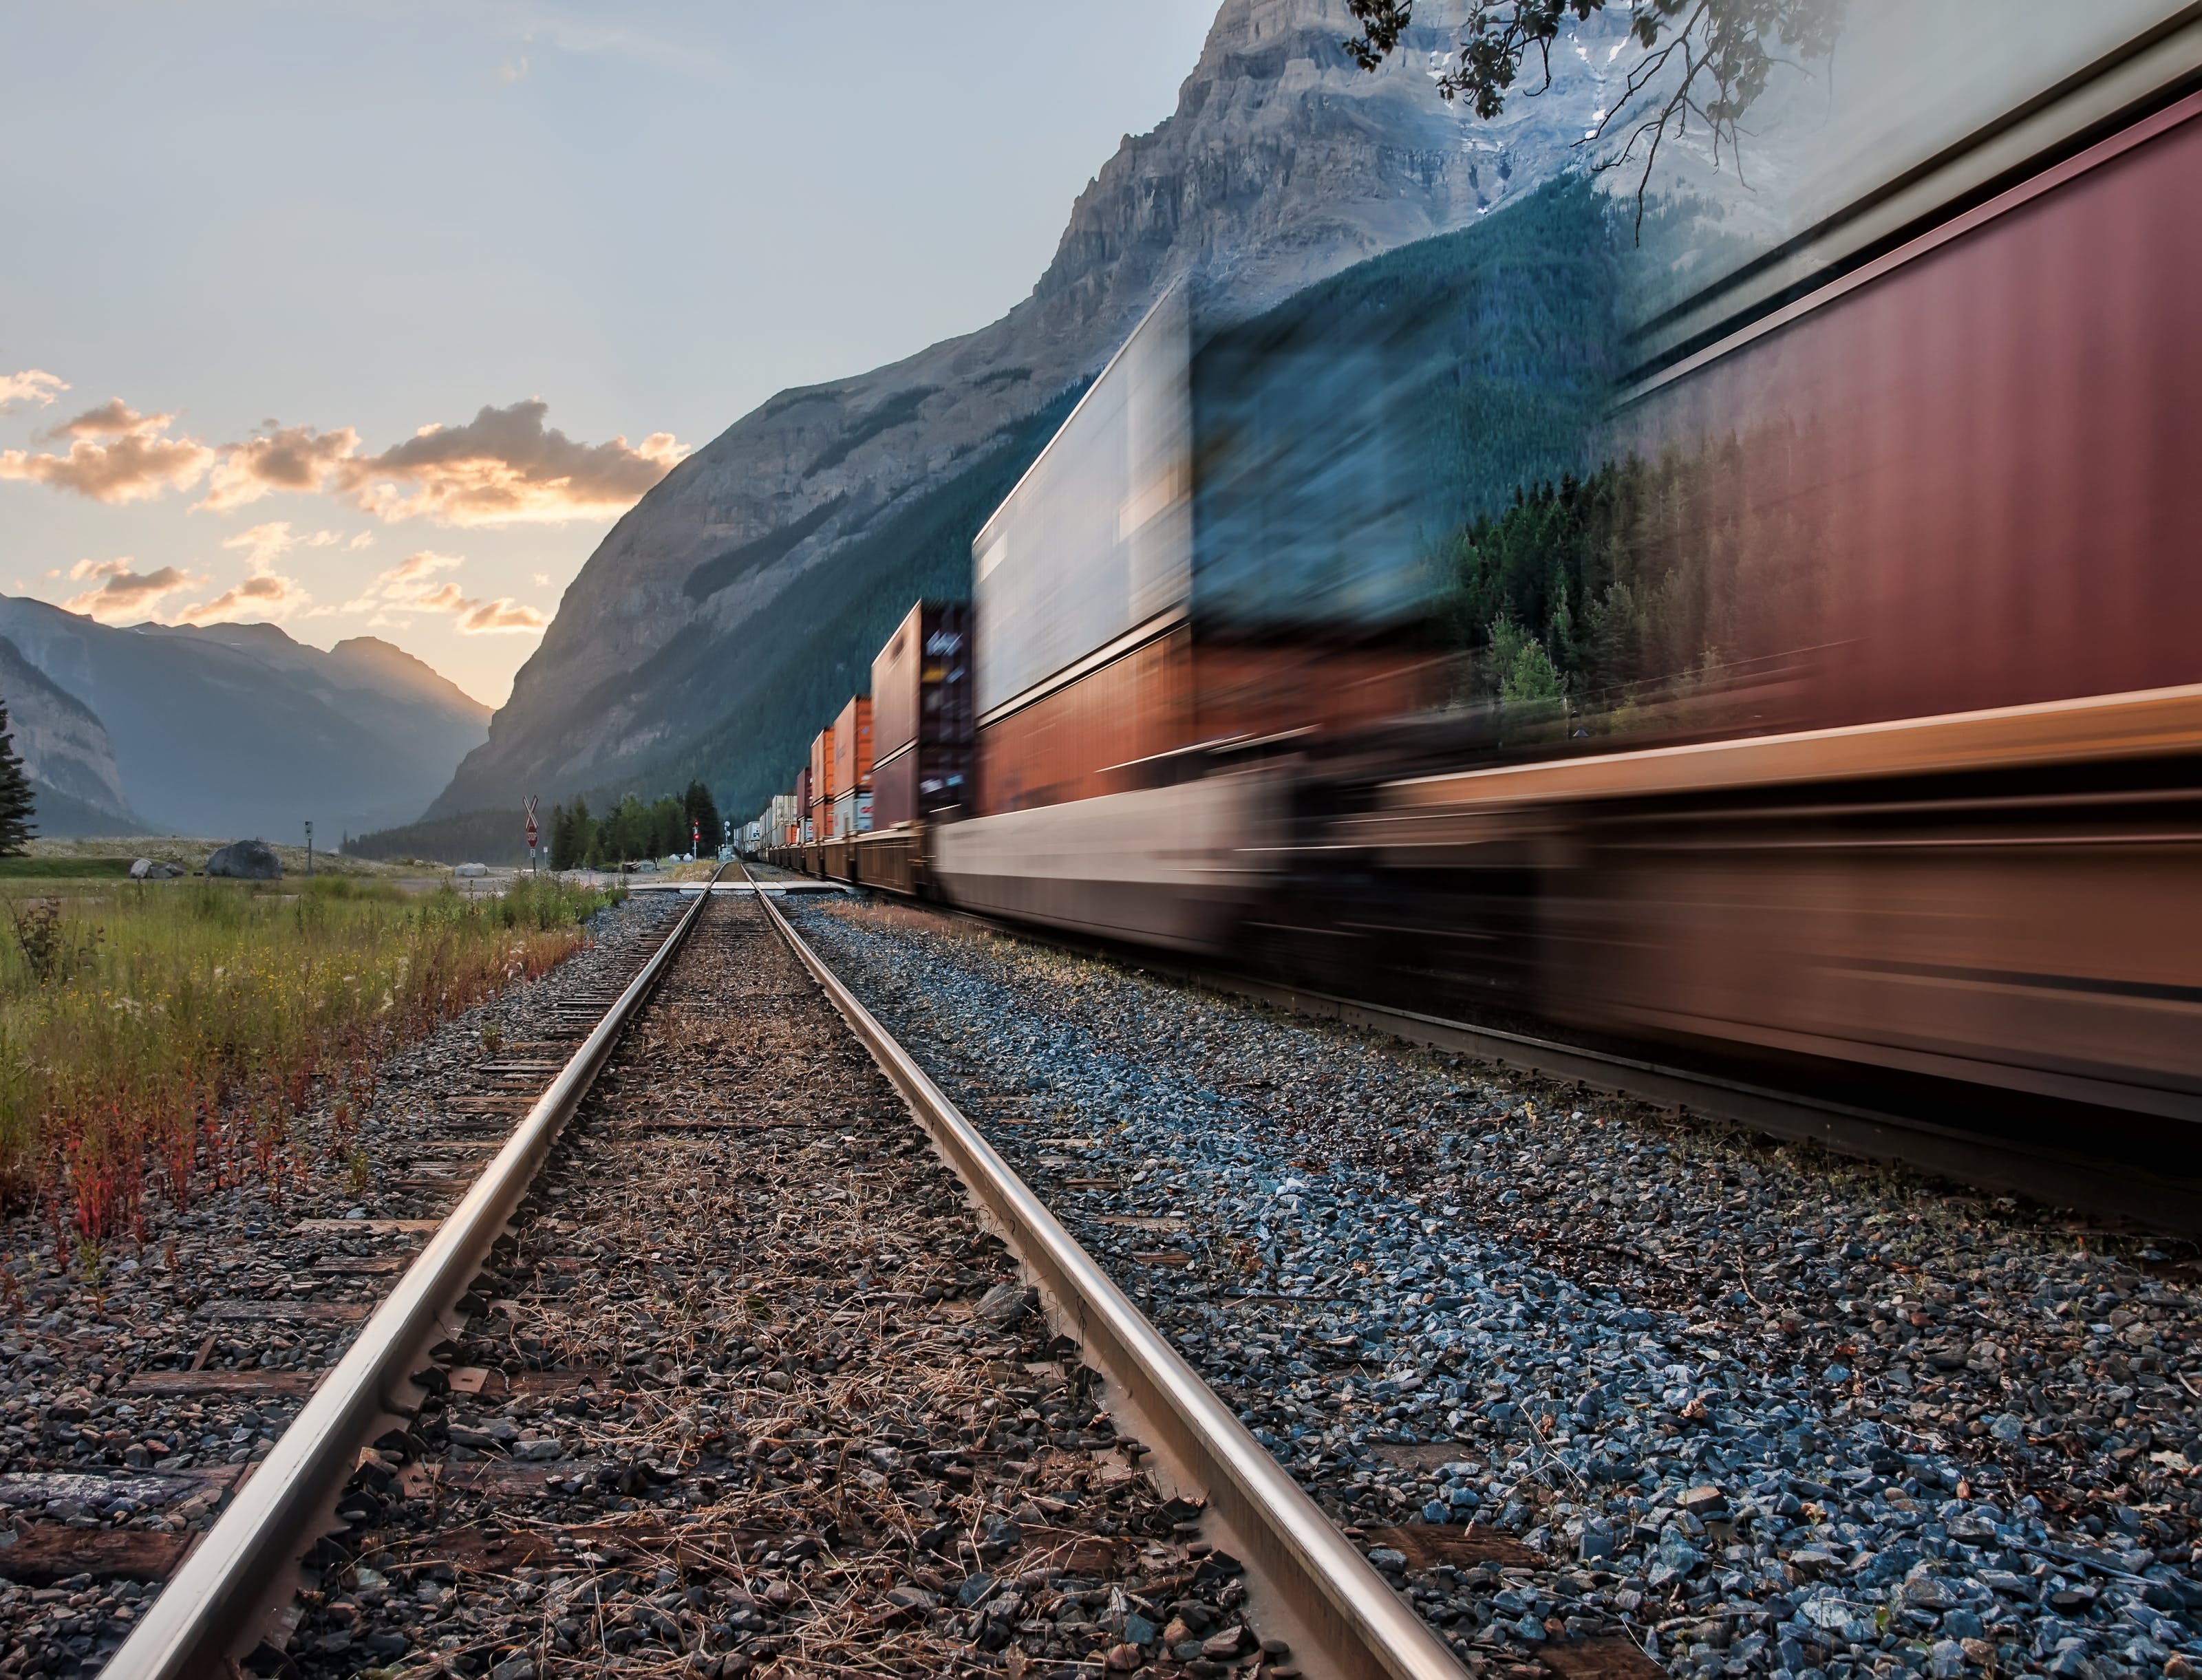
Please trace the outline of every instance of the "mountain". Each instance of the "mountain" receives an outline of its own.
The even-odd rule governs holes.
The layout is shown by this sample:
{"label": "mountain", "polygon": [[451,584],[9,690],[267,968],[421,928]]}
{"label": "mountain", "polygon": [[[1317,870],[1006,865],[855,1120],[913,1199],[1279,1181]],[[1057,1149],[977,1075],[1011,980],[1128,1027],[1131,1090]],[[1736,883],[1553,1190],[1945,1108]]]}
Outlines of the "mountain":
{"label": "mountain", "polygon": [[316,822],[316,840],[333,848],[340,833],[397,823],[416,814],[485,734],[489,711],[420,661],[375,637],[354,638],[326,652],[300,644],[274,624],[112,627],[38,601],[0,596],[0,634],[50,687],[73,705],[76,737],[102,727],[118,783],[97,799],[86,786],[56,783],[58,790],[163,831],[219,837],[253,835],[291,840],[305,819]]}
{"label": "mountain", "polygon": [[22,760],[35,796],[34,829],[44,838],[144,832],[144,826],[131,808],[110,738],[100,720],[85,705],[47,678],[12,642],[0,637],[0,702],[5,702],[13,745]]}
{"label": "mountain", "polygon": [[1191,276],[1212,320],[1251,315],[1367,257],[1469,225],[1566,169],[1626,40],[1626,17],[1592,19],[1553,52],[1554,85],[1487,125],[1434,97],[1426,66],[1455,38],[1463,0],[1431,8],[1389,65],[1373,75],[1355,68],[1339,45],[1354,30],[1341,0],[1225,0],[1173,115],[1146,136],[1128,137],[1077,199],[1056,254],[1030,296],[995,324],[871,373],[776,395],[682,463],[616,525],[578,575],[507,705],[427,814],[435,819],[514,808],[520,795],[651,793],[703,775],[729,811],[748,811],[780,784],[807,738],[867,677],[870,656],[916,596],[967,593],[970,536],[1045,442],[1083,385],[1169,283]]}

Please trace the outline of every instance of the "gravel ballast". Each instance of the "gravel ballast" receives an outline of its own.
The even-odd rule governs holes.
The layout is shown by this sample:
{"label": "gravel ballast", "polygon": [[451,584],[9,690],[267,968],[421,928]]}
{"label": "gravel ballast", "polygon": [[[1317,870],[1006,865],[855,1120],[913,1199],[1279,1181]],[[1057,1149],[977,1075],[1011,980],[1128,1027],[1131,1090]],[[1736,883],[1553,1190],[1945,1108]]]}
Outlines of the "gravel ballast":
{"label": "gravel ballast", "polygon": [[1477,1670],[1515,1668],[1572,1636],[1622,1629],[1674,1675],[1787,1674],[1800,1680],[2034,1671],[2075,1680],[2202,1670],[2193,1552],[2202,1431],[2195,1270],[2188,1260],[1908,1174],[1691,1123],[1171,984],[881,901],[790,905],[800,929],[1299,1478]]}

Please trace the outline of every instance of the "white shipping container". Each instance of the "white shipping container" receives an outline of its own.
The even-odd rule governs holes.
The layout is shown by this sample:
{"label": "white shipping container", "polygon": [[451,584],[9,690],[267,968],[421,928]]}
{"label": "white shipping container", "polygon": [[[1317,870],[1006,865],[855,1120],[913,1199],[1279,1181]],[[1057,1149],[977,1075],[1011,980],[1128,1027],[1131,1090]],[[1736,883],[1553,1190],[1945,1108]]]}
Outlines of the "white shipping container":
{"label": "white shipping container", "polygon": [[836,796],[833,808],[833,837],[838,838],[872,831],[873,795],[869,790],[857,791],[852,790]]}
{"label": "white shipping container", "polygon": [[1183,291],[1174,287],[1144,319],[981,531],[974,544],[976,702],[980,719],[1100,649],[1145,626],[1166,622],[1185,609],[1192,572],[1189,326]]}

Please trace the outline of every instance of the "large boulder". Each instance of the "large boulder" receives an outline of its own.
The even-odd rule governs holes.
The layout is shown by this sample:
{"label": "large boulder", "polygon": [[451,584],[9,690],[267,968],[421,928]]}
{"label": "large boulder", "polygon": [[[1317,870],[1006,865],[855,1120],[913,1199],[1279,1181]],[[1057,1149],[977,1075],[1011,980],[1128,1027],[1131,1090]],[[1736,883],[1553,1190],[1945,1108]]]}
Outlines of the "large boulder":
{"label": "large boulder", "polygon": [[178,867],[168,862],[141,857],[133,861],[129,871],[130,878],[134,880],[164,880],[175,878],[183,872]]}
{"label": "large boulder", "polygon": [[274,851],[262,841],[255,839],[237,841],[217,850],[208,859],[204,872],[208,876],[253,880],[281,879],[282,871]]}

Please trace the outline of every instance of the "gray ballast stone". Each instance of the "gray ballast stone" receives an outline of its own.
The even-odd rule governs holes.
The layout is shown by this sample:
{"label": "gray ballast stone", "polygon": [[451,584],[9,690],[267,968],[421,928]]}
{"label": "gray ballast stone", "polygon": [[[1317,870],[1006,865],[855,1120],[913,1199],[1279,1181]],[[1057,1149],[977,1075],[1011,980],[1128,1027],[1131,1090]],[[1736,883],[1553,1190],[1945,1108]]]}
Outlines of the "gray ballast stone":
{"label": "gray ballast stone", "polygon": [[1545,1565],[1423,1566],[1373,1532],[1365,1542],[1458,1652],[1517,1659],[1551,1635],[1627,1630],[1675,1676],[1853,1680],[2052,1671],[2080,1680],[2202,1680],[2202,1586],[2192,1574],[2202,1478],[2202,1311],[2191,1272],[2158,1250],[1887,1169],[1713,1130],[977,931],[847,902],[792,910],[806,935],[1286,1469],[1339,1520],[1369,1530],[1427,1523],[1512,1536]]}

